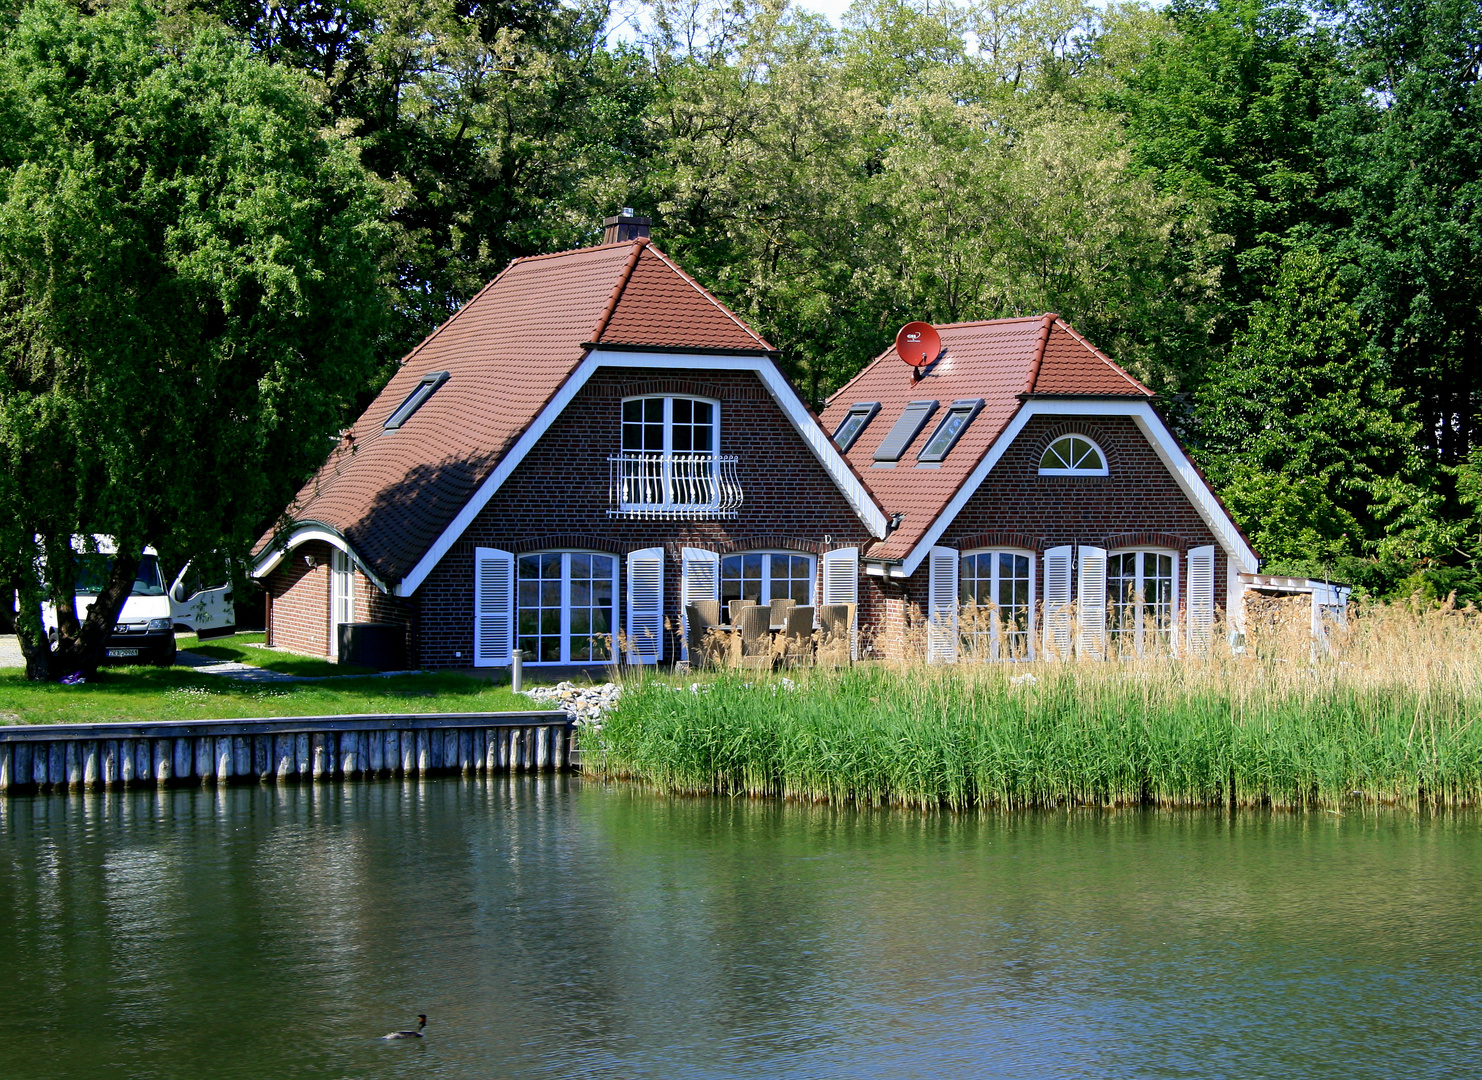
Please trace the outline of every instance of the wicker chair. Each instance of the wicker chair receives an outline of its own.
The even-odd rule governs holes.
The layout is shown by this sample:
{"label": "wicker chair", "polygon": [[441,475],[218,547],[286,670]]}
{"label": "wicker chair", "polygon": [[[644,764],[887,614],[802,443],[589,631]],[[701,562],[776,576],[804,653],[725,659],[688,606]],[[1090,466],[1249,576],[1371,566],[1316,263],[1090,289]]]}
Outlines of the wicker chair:
{"label": "wicker chair", "polygon": [[770,612],[770,627],[784,630],[787,625],[787,611],[797,604],[792,598],[780,598],[771,600],[769,608]]}
{"label": "wicker chair", "polygon": [[714,663],[722,659],[722,647],[717,641],[717,635],[711,632],[720,625],[720,601],[699,601],[686,606],[686,641],[690,663],[695,667]]}
{"label": "wicker chair", "polygon": [[735,625],[739,624],[741,612],[747,607],[756,605],[755,601],[741,599],[743,600],[732,600],[728,602],[728,611],[730,624]]}
{"label": "wicker chair", "polygon": [[738,666],[745,668],[770,669],[773,664],[772,644],[769,625],[769,608],[753,604],[743,609],[738,622],[739,654],[736,659]]}
{"label": "wicker chair", "polygon": [[819,662],[839,666],[852,662],[853,627],[856,607],[852,604],[823,605],[820,612],[820,621],[822,632],[822,642],[818,656]]}
{"label": "wicker chair", "polygon": [[795,606],[787,609],[787,620],[784,632],[784,657],[789,664],[801,664],[811,662],[813,658],[814,606]]}

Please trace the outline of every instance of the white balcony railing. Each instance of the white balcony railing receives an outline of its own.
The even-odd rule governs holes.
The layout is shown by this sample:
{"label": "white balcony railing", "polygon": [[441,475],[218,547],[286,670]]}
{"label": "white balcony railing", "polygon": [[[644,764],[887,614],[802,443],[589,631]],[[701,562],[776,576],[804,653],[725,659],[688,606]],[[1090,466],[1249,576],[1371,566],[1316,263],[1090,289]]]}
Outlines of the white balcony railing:
{"label": "white balcony railing", "polygon": [[610,480],[610,516],[649,519],[694,519],[735,517],[743,499],[735,455],[625,453],[609,456]]}

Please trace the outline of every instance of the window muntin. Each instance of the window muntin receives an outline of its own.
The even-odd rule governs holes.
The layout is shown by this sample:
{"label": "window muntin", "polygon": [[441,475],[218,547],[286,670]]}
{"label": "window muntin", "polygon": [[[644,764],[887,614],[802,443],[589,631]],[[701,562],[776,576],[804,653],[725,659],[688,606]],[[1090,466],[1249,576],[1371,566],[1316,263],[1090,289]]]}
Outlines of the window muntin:
{"label": "window muntin", "polygon": [[449,377],[449,372],[436,372],[425,375],[397,408],[386,420],[383,426],[385,430],[394,430],[402,426]]}
{"label": "window muntin", "polygon": [[516,647],[525,650],[534,663],[581,663],[611,660],[616,620],[617,560],[614,556],[585,552],[547,552],[518,556],[516,570]]}
{"label": "window muntin", "polygon": [[745,552],[739,554],[724,556],[721,561],[721,600],[723,604],[740,599],[766,604],[775,599],[791,598],[799,605],[813,604],[816,560],[810,556],[784,552]]}
{"label": "window muntin", "polygon": [[834,433],[834,440],[841,450],[848,451],[865,427],[881,408],[879,402],[863,402],[852,405],[849,411]]}
{"label": "window muntin", "polygon": [[1024,552],[991,550],[966,554],[961,557],[959,569],[959,621],[962,654],[969,659],[992,660],[1029,659],[1032,638],[1033,582],[1034,557]]}
{"label": "window muntin", "polygon": [[1176,557],[1171,554],[1152,551],[1128,551],[1109,554],[1107,568],[1108,637],[1112,656],[1137,656],[1169,652],[1175,615]]}
{"label": "window muntin", "polygon": [[618,485],[620,508],[701,506],[714,503],[721,497],[718,449],[718,403],[699,399],[676,397],[646,397],[625,400],[622,404],[621,449]]}
{"label": "window muntin", "polygon": [[712,402],[689,398],[650,397],[625,400],[622,405],[622,438],[621,449],[624,453],[683,454],[713,454],[717,449],[716,428],[717,406]]}
{"label": "window muntin", "polygon": [[946,457],[962,433],[983,405],[982,399],[956,400],[949,408],[945,416],[918,455],[918,460],[922,462],[940,462]]}
{"label": "window muntin", "polygon": [[1104,476],[1108,474],[1105,455],[1094,442],[1082,435],[1067,435],[1054,440],[1045,450],[1039,466],[1039,475],[1088,476]]}

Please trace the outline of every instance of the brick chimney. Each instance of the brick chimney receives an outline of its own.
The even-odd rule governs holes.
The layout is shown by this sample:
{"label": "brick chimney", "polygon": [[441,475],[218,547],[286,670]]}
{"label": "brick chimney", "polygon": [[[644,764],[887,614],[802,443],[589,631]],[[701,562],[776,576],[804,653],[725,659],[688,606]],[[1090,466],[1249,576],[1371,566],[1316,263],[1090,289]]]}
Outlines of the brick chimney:
{"label": "brick chimney", "polygon": [[651,218],[635,216],[633,208],[623,208],[618,215],[605,218],[603,222],[604,228],[603,244],[629,241],[641,237],[649,237]]}

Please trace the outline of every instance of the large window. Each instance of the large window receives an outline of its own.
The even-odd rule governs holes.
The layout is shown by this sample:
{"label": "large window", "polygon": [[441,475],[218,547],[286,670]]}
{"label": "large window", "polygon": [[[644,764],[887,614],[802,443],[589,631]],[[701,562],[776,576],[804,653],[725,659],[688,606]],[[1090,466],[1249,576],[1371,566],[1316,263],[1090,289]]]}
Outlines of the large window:
{"label": "large window", "polygon": [[609,555],[581,552],[551,552],[519,556],[517,563],[517,646],[537,663],[579,663],[611,660],[616,621],[617,559]]}
{"label": "large window", "polygon": [[1129,551],[1110,554],[1107,569],[1108,632],[1112,656],[1133,656],[1155,654],[1169,651],[1176,608],[1175,584],[1176,576],[1175,555],[1151,551]]}
{"label": "large window", "polygon": [[791,598],[799,605],[813,604],[815,559],[810,556],[777,552],[747,552],[724,557],[721,562],[721,599],[723,603],[739,599],[751,600],[764,605],[775,599]]}
{"label": "large window", "polygon": [[1011,551],[983,551],[962,555],[958,583],[961,608],[959,619],[964,657],[972,659],[1029,659],[1031,645],[1033,598],[1033,555]]}

